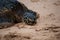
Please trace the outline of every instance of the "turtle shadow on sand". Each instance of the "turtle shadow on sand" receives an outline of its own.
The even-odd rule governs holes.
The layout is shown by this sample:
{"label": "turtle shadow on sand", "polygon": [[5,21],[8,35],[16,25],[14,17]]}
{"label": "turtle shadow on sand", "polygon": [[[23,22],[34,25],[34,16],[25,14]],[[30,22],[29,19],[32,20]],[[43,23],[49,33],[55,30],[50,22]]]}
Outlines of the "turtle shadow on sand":
{"label": "turtle shadow on sand", "polygon": [[0,0],[0,29],[9,27],[17,23],[23,22],[29,25],[33,25],[36,24],[36,21],[38,17],[36,12],[33,11],[28,9],[23,3],[19,2],[16,0]]}

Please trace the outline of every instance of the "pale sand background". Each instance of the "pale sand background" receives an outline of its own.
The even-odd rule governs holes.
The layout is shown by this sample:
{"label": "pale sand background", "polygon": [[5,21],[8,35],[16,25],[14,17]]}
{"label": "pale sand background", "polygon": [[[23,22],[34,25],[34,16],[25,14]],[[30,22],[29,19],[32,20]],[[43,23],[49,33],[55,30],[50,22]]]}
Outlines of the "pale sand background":
{"label": "pale sand background", "polygon": [[24,24],[20,23],[12,27],[5,29],[0,29],[0,40],[60,40],[60,0],[17,0],[23,3],[30,9],[37,12],[37,15],[38,13],[40,17],[39,18],[37,21],[37,24],[34,26],[24,25],[26,24],[22,23]]}

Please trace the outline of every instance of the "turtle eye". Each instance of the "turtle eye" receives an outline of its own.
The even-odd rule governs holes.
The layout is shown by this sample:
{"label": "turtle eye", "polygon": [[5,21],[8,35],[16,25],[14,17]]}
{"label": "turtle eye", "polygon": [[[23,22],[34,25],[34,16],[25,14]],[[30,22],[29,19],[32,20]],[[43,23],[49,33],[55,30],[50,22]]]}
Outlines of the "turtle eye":
{"label": "turtle eye", "polygon": [[26,20],[27,18],[28,17],[23,18]]}

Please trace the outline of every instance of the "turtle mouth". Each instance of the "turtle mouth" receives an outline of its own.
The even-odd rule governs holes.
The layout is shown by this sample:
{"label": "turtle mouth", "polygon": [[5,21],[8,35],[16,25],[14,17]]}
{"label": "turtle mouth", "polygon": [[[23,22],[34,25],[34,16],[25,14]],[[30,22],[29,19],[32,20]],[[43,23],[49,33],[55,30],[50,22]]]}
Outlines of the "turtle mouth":
{"label": "turtle mouth", "polygon": [[29,25],[33,25],[37,23],[33,21],[34,22],[30,22],[26,23]]}
{"label": "turtle mouth", "polygon": [[24,20],[25,23],[29,25],[33,25],[36,24],[36,21],[28,20]]}

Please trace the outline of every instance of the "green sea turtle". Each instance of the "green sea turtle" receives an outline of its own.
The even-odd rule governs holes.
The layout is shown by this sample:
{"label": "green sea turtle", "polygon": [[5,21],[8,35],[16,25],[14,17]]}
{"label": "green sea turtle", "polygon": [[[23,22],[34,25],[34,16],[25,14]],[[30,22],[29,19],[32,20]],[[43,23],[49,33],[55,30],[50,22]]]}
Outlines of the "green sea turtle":
{"label": "green sea turtle", "polygon": [[29,25],[33,25],[36,24],[37,15],[36,12],[33,11],[28,9],[24,4],[16,0],[0,0],[0,30],[2,28],[6,28],[13,25],[17,23],[24,22]]}

